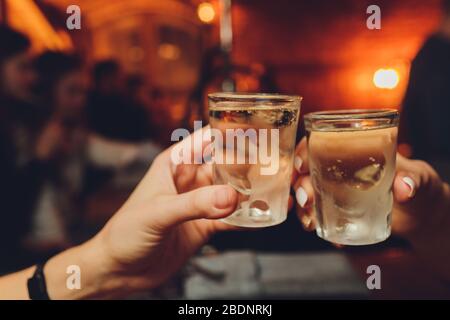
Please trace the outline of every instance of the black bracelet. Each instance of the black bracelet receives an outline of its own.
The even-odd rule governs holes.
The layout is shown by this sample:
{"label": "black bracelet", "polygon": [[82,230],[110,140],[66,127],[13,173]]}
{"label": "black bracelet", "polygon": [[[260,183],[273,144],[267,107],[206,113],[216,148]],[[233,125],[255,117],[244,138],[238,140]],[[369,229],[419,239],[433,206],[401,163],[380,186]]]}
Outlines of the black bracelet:
{"label": "black bracelet", "polygon": [[43,271],[45,263],[37,265],[34,273],[32,277],[28,279],[27,284],[29,296],[30,300],[50,300],[47,290],[45,276]]}

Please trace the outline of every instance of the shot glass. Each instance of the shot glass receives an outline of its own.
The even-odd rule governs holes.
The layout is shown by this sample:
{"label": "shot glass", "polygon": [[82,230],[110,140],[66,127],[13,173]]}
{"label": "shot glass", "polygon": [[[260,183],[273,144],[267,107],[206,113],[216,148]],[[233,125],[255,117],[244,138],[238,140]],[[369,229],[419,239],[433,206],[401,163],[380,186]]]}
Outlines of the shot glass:
{"label": "shot glass", "polygon": [[393,204],[392,186],[395,173],[396,153],[399,113],[395,110],[381,109],[379,110],[348,110],[310,113],[304,116],[307,135],[309,164],[314,192],[314,206],[317,223],[316,231],[319,237],[334,243],[348,245],[364,245],[377,243],[383,241],[389,237],[391,232],[391,215]]}
{"label": "shot glass", "polygon": [[222,221],[233,225],[247,227],[263,227],[275,225],[284,221],[287,217],[289,192],[300,107],[301,97],[272,94],[213,93],[209,95],[209,116],[213,146],[213,184],[227,184],[233,187],[239,194],[239,200],[235,212]]}

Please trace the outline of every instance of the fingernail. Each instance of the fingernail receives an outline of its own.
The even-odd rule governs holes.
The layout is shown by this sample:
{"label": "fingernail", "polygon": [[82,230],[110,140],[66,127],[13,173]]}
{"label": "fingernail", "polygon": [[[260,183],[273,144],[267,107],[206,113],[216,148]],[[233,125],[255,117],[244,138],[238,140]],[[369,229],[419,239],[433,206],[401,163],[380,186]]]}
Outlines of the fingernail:
{"label": "fingernail", "polygon": [[230,195],[230,191],[227,189],[219,189],[217,190],[216,190],[214,195],[215,197],[214,202],[214,206],[218,209],[223,209],[227,208],[231,205],[232,199],[232,197]]}
{"label": "fingernail", "polygon": [[404,183],[408,186],[410,190],[409,197],[413,197],[415,192],[415,184],[413,180],[409,177],[403,177],[402,179]]}
{"label": "fingernail", "polygon": [[295,156],[294,161],[294,166],[297,171],[300,172],[300,171],[303,161],[299,156]]}
{"label": "fingernail", "polygon": [[302,208],[304,207],[308,199],[308,197],[305,190],[301,187],[300,186],[296,192],[296,199],[299,204]]}

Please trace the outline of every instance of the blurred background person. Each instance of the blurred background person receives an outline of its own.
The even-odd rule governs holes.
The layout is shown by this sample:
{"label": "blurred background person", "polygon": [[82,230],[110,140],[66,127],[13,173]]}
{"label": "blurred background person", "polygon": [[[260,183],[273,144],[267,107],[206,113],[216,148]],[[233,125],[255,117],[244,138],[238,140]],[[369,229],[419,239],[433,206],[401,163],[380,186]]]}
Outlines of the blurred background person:
{"label": "blurred background person", "polygon": [[161,150],[150,122],[148,109],[151,108],[150,91],[142,77],[135,75],[127,78],[117,61],[110,59],[96,62],[92,69],[92,87],[88,97],[86,115],[89,132],[89,138],[87,151],[90,162],[87,168],[85,192],[89,194],[104,190],[124,189],[128,190],[134,186],[145,171],[148,165]]}
{"label": "blurred background person", "polygon": [[412,62],[408,87],[403,104],[401,129],[403,134],[402,140],[411,145],[413,157],[423,159],[431,163],[445,180],[450,181],[450,127],[448,123],[450,116],[450,0],[444,0],[443,5],[443,18],[437,31],[428,38]]}
{"label": "blurred background person", "polygon": [[27,252],[22,243],[23,238],[29,230],[32,219],[31,215],[35,207],[45,170],[47,154],[38,152],[45,143],[40,134],[45,122],[46,113],[39,109],[38,105],[33,103],[32,88],[35,78],[35,74],[31,66],[30,43],[26,36],[5,26],[0,26],[0,168],[0,201],[4,207],[0,213],[0,273],[14,268],[25,265],[34,259],[31,253]]}
{"label": "blurred background person", "polygon": [[249,92],[282,93],[279,89],[276,83],[273,69],[261,63],[254,63],[247,65],[233,64],[230,59],[229,55],[219,47],[212,47],[204,52],[199,73],[198,81],[188,99],[185,115],[183,119],[183,127],[192,129],[194,121],[202,120],[204,124],[209,121],[208,104],[208,94],[215,92],[226,91]]}
{"label": "blurred background person", "polygon": [[152,119],[155,115],[151,112],[154,108],[153,104],[154,104],[153,96],[154,90],[152,90],[147,79],[142,74],[132,74],[127,76],[125,84],[125,95],[126,95],[128,119],[125,119],[131,122],[138,132],[137,136],[141,136],[144,139],[153,141],[154,143],[158,143],[157,122]]}
{"label": "blurred background person", "polygon": [[[46,142],[41,153],[46,153],[49,165],[34,218],[34,227],[28,241],[39,247],[63,247],[68,244],[82,240],[90,233],[86,225],[85,202],[103,187],[111,183],[112,176],[123,171],[128,174],[127,167],[140,162],[147,167],[160,148],[148,143],[136,144],[105,138],[90,131],[86,124],[86,104],[89,85],[89,80],[82,61],[77,55],[58,52],[45,52],[36,58],[34,64],[38,77],[35,88],[38,101],[51,112],[42,134]],[[128,98],[137,105],[124,105],[123,108],[138,109],[143,112],[137,118],[146,122],[144,107],[139,103],[138,92],[133,92],[133,96]],[[107,87],[125,91],[122,84],[110,84]],[[105,101],[100,99],[95,103],[106,103],[110,97],[104,97]],[[129,118],[122,118],[121,121],[130,124]],[[140,169],[140,175],[146,169]]]}
{"label": "blurred background person", "polygon": [[85,147],[86,141],[85,108],[88,86],[88,79],[83,67],[83,61],[77,55],[48,51],[38,56],[34,61],[34,67],[37,74],[37,80],[34,89],[38,103],[49,113],[48,118],[41,134],[42,144],[36,152],[47,159],[47,165],[43,184],[39,194],[39,199],[33,217],[33,226],[32,231],[28,238],[28,243],[33,245],[36,250],[43,250],[47,248],[61,248],[71,243],[71,228],[80,220],[83,210],[81,195],[82,195],[84,172],[86,160]]}
{"label": "blurred background person", "polygon": [[114,60],[105,60],[95,64],[93,71],[94,86],[89,98],[88,113],[88,122],[91,129],[98,134],[107,138],[131,142],[138,142],[149,138],[149,130],[146,112],[139,100],[142,98],[135,96],[141,93],[139,92],[141,85],[138,81],[133,80],[127,83],[125,76],[122,71],[118,62]]}

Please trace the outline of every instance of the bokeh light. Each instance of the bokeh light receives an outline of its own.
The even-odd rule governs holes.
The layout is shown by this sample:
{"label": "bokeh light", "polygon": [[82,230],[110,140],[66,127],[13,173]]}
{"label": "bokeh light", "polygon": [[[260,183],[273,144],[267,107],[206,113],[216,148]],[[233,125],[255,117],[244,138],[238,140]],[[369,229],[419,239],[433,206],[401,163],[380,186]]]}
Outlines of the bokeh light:
{"label": "bokeh light", "polygon": [[201,21],[205,23],[210,23],[214,20],[215,16],[216,15],[215,10],[212,4],[207,2],[204,2],[199,5],[197,9],[197,14],[200,20]]}
{"label": "bokeh light", "polygon": [[385,69],[381,68],[382,69],[379,69],[374,73],[373,80],[374,85],[378,88],[385,89],[392,89],[396,88],[399,82],[399,74],[395,69],[389,68]]}

